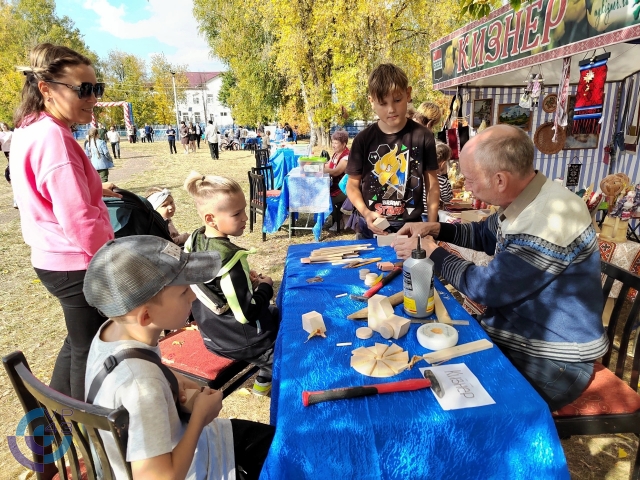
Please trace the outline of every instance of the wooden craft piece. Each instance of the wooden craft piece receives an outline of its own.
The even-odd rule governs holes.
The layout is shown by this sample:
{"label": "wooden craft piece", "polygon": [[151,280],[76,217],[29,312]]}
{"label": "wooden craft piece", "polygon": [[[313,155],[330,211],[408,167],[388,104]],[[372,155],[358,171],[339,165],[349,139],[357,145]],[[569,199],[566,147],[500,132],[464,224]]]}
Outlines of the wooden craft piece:
{"label": "wooden craft piece", "polygon": [[[395,344],[387,345],[377,343],[373,346],[369,347],[361,347],[353,351],[350,363],[351,367],[363,375],[380,378],[393,376],[405,370],[408,366],[408,354]],[[392,352],[391,356],[388,352]]]}
{"label": "wooden craft piece", "polygon": [[394,267],[394,264],[391,262],[378,262],[377,264],[377,268],[382,271],[392,271]]}
{"label": "wooden craft piece", "polygon": [[373,330],[368,327],[361,327],[356,330],[356,337],[360,339],[367,339],[371,338],[373,334]]}
{"label": "wooden craft piece", "polygon": [[381,230],[385,230],[391,226],[385,217],[378,217],[373,223],[373,225]]}
{"label": "wooden craft piece", "polygon": [[379,247],[390,246],[396,239],[396,234],[394,233],[390,233],[387,235],[376,235],[377,242],[377,246]]}
{"label": "wooden craft piece", "polygon": [[409,319],[397,315],[393,315],[386,321],[386,325],[390,326],[393,330],[393,338],[396,339],[402,338],[408,331],[411,323]]}
{"label": "wooden craft piece", "polygon": [[434,293],[435,313],[439,323],[451,324],[452,320],[445,307],[437,291],[434,288]]}
{"label": "wooden craft piece", "polygon": [[[347,319],[354,320],[364,320],[368,319],[369,308],[366,307],[353,313],[347,316]],[[396,306],[402,303],[404,297],[404,293],[405,292],[401,291],[387,298],[392,306]]]}
{"label": "wooden craft piece", "polygon": [[200,390],[196,389],[185,389],[186,400],[185,403],[181,404],[181,409],[190,414],[193,410],[195,399],[200,392]]}
{"label": "wooden craft piece", "polygon": [[477,352],[488,349],[493,347],[493,343],[485,339],[475,341],[430,353],[422,355],[426,361],[432,364],[439,362],[447,361],[454,358],[468,354]]}
{"label": "wooden craft piece", "polygon": [[323,332],[327,331],[321,314],[315,311],[311,311],[302,315],[302,326],[305,331],[309,333],[315,332],[319,330]]}
{"label": "wooden craft piece", "polygon": [[359,276],[360,280],[365,280],[370,271],[369,269],[360,269],[359,272]]}
{"label": "wooden craft piece", "polygon": [[370,287],[376,284],[378,280],[379,275],[376,273],[370,273],[366,275],[365,280],[365,285]]}
{"label": "wooden craft piece", "polygon": [[368,327],[375,331],[378,331],[378,326],[386,321],[393,313],[393,307],[389,301],[388,297],[381,295],[375,295],[368,300],[368,307],[369,311],[368,318]]}
{"label": "wooden craft piece", "polygon": [[390,326],[387,321],[387,323],[383,323],[379,325],[378,326],[378,332],[383,338],[388,339],[394,336],[394,330],[392,326]]}
{"label": "wooden craft piece", "polygon": [[339,252],[355,252],[360,250],[367,249],[373,244],[368,243],[367,244],[349,245],[333,247],[328,247],[312,250],[310,256],[314,256],[318,255],[323,256],[327,254]]}

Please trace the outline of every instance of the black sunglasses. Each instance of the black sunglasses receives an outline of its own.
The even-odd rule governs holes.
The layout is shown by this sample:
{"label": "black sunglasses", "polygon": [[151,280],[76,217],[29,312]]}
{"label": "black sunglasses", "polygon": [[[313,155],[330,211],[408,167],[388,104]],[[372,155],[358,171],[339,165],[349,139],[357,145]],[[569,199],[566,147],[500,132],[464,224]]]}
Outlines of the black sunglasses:
{"label": "black sunglasses", "polygon": [[46,83],[60,84],[65,86],[77,92],[79,99],[88,98],[91,96],[92,92],[95,94],[96,98],[100,98],[103,96],[105,89],[105,83],[96,83],[95,85],[89,82],[83,82],[78,86],[73,85],[55,81],[46,81]]}

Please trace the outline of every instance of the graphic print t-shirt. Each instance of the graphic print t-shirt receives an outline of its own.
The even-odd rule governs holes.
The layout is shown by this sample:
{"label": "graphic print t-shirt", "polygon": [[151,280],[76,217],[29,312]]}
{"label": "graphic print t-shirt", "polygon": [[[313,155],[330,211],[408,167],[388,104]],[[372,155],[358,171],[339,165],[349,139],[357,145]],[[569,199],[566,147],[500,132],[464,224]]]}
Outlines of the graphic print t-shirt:
{"label": "graphic print t-shirt", "polygon": [[399,132],[392,134],[384,134],[376,123],[369,126],[356,136],[351,149],[346,171],[347,175],[361,175],[361,190],[364,202],[370,210],[375,211],[393,221],[420,221],[423,211],[424,171],[438,170],[434,136],[429,130],[409,119],[404,128]]}

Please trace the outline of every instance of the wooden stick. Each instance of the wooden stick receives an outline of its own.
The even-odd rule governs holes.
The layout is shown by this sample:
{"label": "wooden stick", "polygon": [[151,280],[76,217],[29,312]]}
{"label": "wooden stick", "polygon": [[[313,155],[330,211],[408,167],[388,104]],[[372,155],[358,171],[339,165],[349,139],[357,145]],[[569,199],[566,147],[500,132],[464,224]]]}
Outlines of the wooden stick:
{"label": "wooden stick", "polygon": [[342,268],[356,268],[380,261],[382,258],[380,257],[376,257],[378,258],[364,259],[360,262],[354,262],[351,264],[345,266]]}
{"label": "wooden stick", "polygon": [[312,250],[312,252],[323,252],[337,250],[344,250],[342,249],[355,250],[361,248],[366,248],[372,246],[371,242],[366,244],[346,245],[342,246],[332,247],[325,247],[317,249]]}
{"label": "wooden stick", "polygon": [[311,251],[311,254],[316,255],[320,254],[321,255],[329,253],[344,252],[344,251],[355,252],[364,249],[369,248],[367,244],[362,246],[334,247],[317,249]]}
{"label": "wooden stick", "polygon": [[347,254],[338,254],[332,255],[321,256],[302,258],[300,263],[308,264],[313,263],[334,262],[334,261],[346,259],[354,256]]}
{"label": "wooden stick", "polygon": [[[366,320],[368,317],[368,307],[366,307],[353,313],[346,318],[353,320]],[[403,302],[403,291],[401,291],[388,297],[390,302],[392,306],[396,306]]]}
{"label": "wooden stick", "polygon": [[434,294],[435,312],[439,322],[447,324],[451,324],[452,320],[442,301],[439,296],[438,292],[434,288]]}
{"label": "wooden stick", "polygon": [[431,364],[447,361],[460,356],[485,350],[493,347],[493,343],[485,339],[481,339],[476,341],[448,348],[431,353],[425,354],[423,356],[425,360]]}

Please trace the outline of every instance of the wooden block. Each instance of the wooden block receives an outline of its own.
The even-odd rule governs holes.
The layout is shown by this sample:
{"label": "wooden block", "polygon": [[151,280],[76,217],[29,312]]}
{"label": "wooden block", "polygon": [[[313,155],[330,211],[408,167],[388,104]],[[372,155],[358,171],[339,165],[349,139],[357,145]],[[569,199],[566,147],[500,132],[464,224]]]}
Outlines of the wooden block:
{"label": "wooden block", "polygon": [[190,413],[193,411],[193,407],[195,399],[200,392],[200,390],[196,389],[186,389],[185,391],[186,399],[185,403],[181,404],[181,409],[186,412]]}
{"label": "wooden block", "polygon": [[377,246],[379,247],[390,246],[396,239],[396,234],[394,233],[390,233],[387,235],[376,235],[377,242]]}
{"label": "wooden block", "polygon": [[356,330],[356,337],[360,339],[367,339],[371,338],[373,334],[373,330],[368,327],[361,327]]}
{"label": "wooden block", "polygon": [[393,313],[393,308],[387,297],[382,295],[375,295],[368,300],[368,327],[375,331],[378,331],[378,325],[384,323]]}
{"label": "wooden block", "polygon": [[373,223],[373,225],[382,230],[385,230],[390,227],[390,225],[386,218],[382,217],[378,217]]}
{"label": "wooden block", "polygon": [[379,343],[375,343],[374,347],[370,347],[378,358],[382,358],[386,351],[388,350],[389,346],[384,344]]}
{"label": "wooden block", "polygon": [[402,361],[397,361],[386,358],[385,361],[386,365],[392,369],[395,373],[396,374],[400,373],[408,368],[409,363]]}
{"label": "wooden block", "polygon": [[306,332],[311,333],[320,330],[321,332],[325,332],[326,328],[321,314],[315,311],[311,311],[302,315],[302,327]]}
{"label": "wooden block", "polygon": [[409,355],[407,351],[402,351],[391,354],[386,353],[385,355],[385,359],[387,360],[396,361],[400,361],[406,363],[408,363],[409,359]]}
{"label": "wooden block", "polygon": [[378,325],[378,332],[383,338],[387,339],[391,338],[394,334],[394,330],[392,326],[391,326],[387,323],[383,323]]}
{"label": "wooden block", "polygon": [[382,271],[389,271],[393,270],[394,266],[395,265],[391,262],[378,262],[377,264],[377,268]]}
{"label": "wooden block", "polygon": [[395,315],[393,315],[387,320],[386,324],[392,327],[393,331],[393,338],[398,339],[406,335],[409,329],[411,323],[409,319]]}
{"label": "wooden block", "polygon": [[451,324],[452,320],[445,307],[437,291],[434,288],[434,296],[435,312],[439,322],[446,324]]}
{"label": "wooden block", "polygon": [[396,354],[399,353],[403,352],[403,351],[402,347],[401,347],[396,344],[392,343],[388,348],[386,352],[387,356],[391,356]]}
{"label": "wooden block", "polygon": [[[359,310],[347,316],[347,319],[354,320],[364,320],[368,318],[369,307],[364,308]],[[389,297],[388,297],[390,302],[392,306],[396,306],[403,303],[404,293],[405,292],[401,291],[396,293]]]}
{"label": "wooden block", "polygon": [[488,349],[493,347],[493,343],[485,339],[481,339],[476,341],[448,348],[431,353],[423,355],[426,361],[432,364],[438,362],[447,361],[453,358]]}
{"label": "wooden block", "polygon": [[374,370],[371,374],[372,377],[376,377],[381,378],[388,377],[392,376],[396,374],[386,363],[384,360],[378,360]]}

